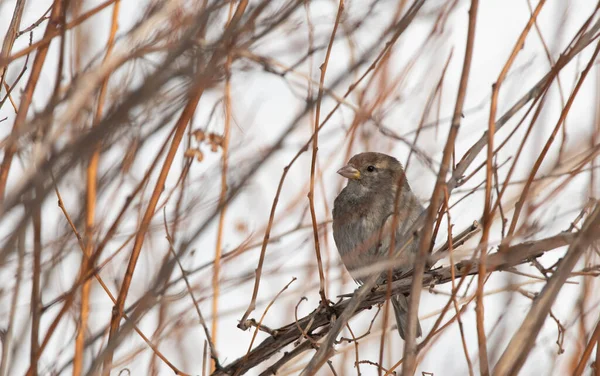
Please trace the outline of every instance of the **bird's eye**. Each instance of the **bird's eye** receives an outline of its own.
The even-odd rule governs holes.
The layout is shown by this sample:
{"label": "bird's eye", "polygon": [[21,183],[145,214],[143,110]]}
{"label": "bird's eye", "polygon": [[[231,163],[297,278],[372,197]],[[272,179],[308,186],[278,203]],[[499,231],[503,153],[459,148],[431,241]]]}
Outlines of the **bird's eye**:
{"label": "bird's eye", "polygon": [[367,171],[371,172],[375,171],[376,168],[372,165],[370,165],[367,167]]}

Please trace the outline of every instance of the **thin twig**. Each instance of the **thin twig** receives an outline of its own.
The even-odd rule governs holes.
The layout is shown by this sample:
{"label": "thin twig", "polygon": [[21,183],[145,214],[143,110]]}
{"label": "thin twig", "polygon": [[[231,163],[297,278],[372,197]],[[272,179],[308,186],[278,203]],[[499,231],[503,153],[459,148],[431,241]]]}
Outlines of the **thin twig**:
{"label": "thin twig", "polygon": [[187,273],[183,267],[176,253],[172,244],[172,238],[169,232],[166,217],[166,209],[163,212],[163,221],[166,234],[166,238],[169,244],[169,249],[176,261],[186,285],[186,287],[197,313],[199,321],[205,333],[206,338],[210,351],[210,355],[216,369],[220,369],[221,365],[219,361],[218,356],[213,340],[199,306],[198,301],[194,295],[192,287],[187,277]]}

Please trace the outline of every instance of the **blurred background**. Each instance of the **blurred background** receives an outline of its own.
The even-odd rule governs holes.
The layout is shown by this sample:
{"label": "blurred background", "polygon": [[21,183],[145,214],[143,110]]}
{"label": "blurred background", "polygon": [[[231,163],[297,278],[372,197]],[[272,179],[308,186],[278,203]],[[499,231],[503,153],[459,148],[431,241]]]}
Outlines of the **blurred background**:
{"label": "blurred background", "polygon": [[[315,250],[318,242],[325,294],[334,304],[358,287],[341,264],[330,232],[333,200],[346,183],[336,172],[357,152],[378,151],[393,155],[404,164],[411,187],[426,208],[432,197],[455,111],[460,128],[450,147],[448,182],[462,160],[466,168],[440,208],[434,250],[446,243],[450,227],[454,236],[477,222],[490,230],[483,248],[493,254],[500,247],[544,240],[567,232],[576,237],[595,206],[599,191],[597,170],[600,72],[596,59],[600,21],[597,1],[487,0],[482,2],[462,0],[310,0],[190,1],[0,0],[0,34],[4,37],[0,58],[0,248],[0,375],[112,374],[117,375],[219,374],[219,365],[246,364],[233,373],[297,375],[305,368],[321,338],[300,335],[264,358],[243,358],[277,336],[277,330],[310,315],[319,305],[319,265]],[[449,282],[423,288],[418,312],[425,336],[436,330],[419,351],[416,375],[461,375],[482,373],[477,323],[483,324],[489,367],[493,369],[568,249],[566,243],[541,249],[538,258],[525,257],[481,280],[469,275],[456,291]],[[594,374],[600,309],[597,293],[598,247],[588,246],[562,286],[520,371],[524,374]],[[335,354],[317,374],[353,375],[400,374],[404,345],[389,319],[384,327],[383,312],[388,306],[375,306],[352,317]],[[477,255],[481,231],[436,264],[442,267]],[[473,21],[472,56],[465,60],[470,16]],[[486,131],[495,128],[493,153],[488,155]],[[475,316],[476,301],[485,306],[484,320]],[[302,345],[303,350],[274,366],[277,361]],[[484,293],[475,300],[478,285]],[[486,201],[494,210],[485,214]]]}

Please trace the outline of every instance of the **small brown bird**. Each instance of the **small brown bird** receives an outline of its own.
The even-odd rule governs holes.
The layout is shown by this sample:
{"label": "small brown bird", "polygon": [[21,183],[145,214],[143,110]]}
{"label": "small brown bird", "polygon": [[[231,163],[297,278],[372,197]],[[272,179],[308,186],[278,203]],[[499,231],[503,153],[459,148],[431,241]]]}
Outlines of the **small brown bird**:
{"label": "small brown bird", "polygon": [[[346,165],[336,172],[348,179],[348,184],[335,199],[333,213],[333,233],[335,242],[344,264],[349,272],[358,283],[362,283],[368,276],[357,274],[358,270],[378,262],[389,260],[389,250],[391,239],[391,230],[394,214],[394,204],[398,202],[393,259],[397,264],[393,271],[394,275],[402,275],[411,270],[419,245],[418,239],[403,240],[405,234],[424,210],[411,190],[400,162],[393,157],[381,153],[367,152],[354,155]],[[408,301],[406,295],[400,294],[391,297],[400,336],[404,339],[407,326]],[[417,338],[422,334],[420,323],[417,322]],[[380,273],[384,279],[387,275],[387,270]],[[399,198],[395,197],[400,188]]]}

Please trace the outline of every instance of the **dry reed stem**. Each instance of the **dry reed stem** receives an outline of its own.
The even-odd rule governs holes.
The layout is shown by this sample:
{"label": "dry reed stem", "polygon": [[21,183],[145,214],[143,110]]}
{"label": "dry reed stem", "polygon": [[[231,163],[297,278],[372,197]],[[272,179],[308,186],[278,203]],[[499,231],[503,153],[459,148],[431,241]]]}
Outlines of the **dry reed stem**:
{"label": "dry reed stem", "polygon": [[411,374],[415,371],[417,350],[416,343],[416,325],[422,282],[431,242],[432,228],[435,217],[442,194],[451,157],[458,132],[467,91],[468,81],[472,59],[475,34],[477,13],[479,0],[472,0],[469,12],[469,25],[463,66],[454,113],[448,137],[444,149],[440,168],[423,227],[420,236],[419,252],[414,270],[413,285],[410,296],[404,352],[404,361],[402,368],[404,374]]}
{"label": "dry reed stem", "polygon": [[[190,98],[174,128],[175,132],[169,150],[167,154],[144,215],[136,235],[133,248],[118,297],[117,301],[114,307],[110,325],[109,344],[114,337],[118,329],[123,312],[125,302],[131,283],[133,275],[150,222],[153,218],[158,201],[161,194],[172,163],[181,141],[185,130],[193,114],[203,92],[203,88],[201,85]],[[109,352],[106,356],[103,368],[103,373],[107,376],[110,372],[113,355]]]}
{"label": "dry reed stem", "polygon": [[[482,216],[483,220],[483,229],[480,241],[480,268],[478,272],[478,280],[476,306],[477,328],[479,348],[479,356],[480,368],[482,375],[489,375],[489,368],[487,350],[487,342],[484,323],[484,312],[483,291],[484,281],[486,277],[485,260],[487,252],[490,228],[493,221],[492,202],[492,191],[494,144],[496,117],[500,89],[508,73],[518,54],[521,50],[529,33],[545,3],[545,0],[541,0],[538,4],[515,44],[495,83],[493,84],[487,135],[488,135],[487,148],[485,193],[484,208]],[[508,236],[513,235],[509,232]]]}
{"label": "dry reed stem", "polygon": [[[92,254],[94,245],[94,232],[97,194],[97,173],[100,156],[100,145],[94,145],[94,149],[87,168],[86,216],[85,223],[85,245],[83,249],[84,253],[82,258],[80,271],[81,275],[87,274],[87,265]],[[85,347],[85,336],[87,329],[87,322],[89,314],[89,301],[91,285],[90,279],[84,281],[81,287],[81,302],[80,315],[78,325],[78,330],[75,343],[75,351],[73,361],[73,376],[79,376],[82,372],[84,351]],[[120,5],[120,0],[116,0],[114,4],[112,16],[112,23],[106,48],[105,60],[111,55],[118,26],[118,20]],[[98,123],[102,117],[107,90],[109,77],[105,77],[101,85],[98,97],[98,102],[92,126]]]}
{"label": "dry reed stem", "polygon": [[336,34],[344,9],[344,0],[340,0],[335,21],[326,52],[324,60],[320,67],[321,75],[320,73],[319,87],[315,109],[314,131],[312,139],[312,149],[310,175],[310,185],[308,197],[310,212],[313,228],[313,232],[315,251],[320,284],[319,292],[323,306],[328,306],[329,303],[326,295],[325,286],[325,281],[322,264],[318,230],[317,225],[317,221],[314,202],[314,191],[315,173],[317,160],[318,140],[321,107],[323,96],[323,90],[326,72]]}
{"label": "dry reed stem", "polygon": [[[452,291],[451,298],[455,310],[457,323],[459,328],[462,346],[469,372],[469,376],[473,376],[474,374],[472,363],[469,354],[465,337],[463,322],[461,318],[460,311],[456,297],[457,289],[455,280],[456,278],[456,274],[454,269],[455,265],[453,254],[454,246],[453,248],[452,227],[452,223],[450,211],[448,208],[446,211],[448,231],[448,235],[447,240],[451,271],[451,279]],[[449,196],[446,188],[444,191],[444,196],[445,206],[448,207]]]}
{"label": "dry reed stem", "polygon": [[[219,317],[218,310],[220,294],[220,274],[222,251],[222,245],[227,206],[226,200],[227,196],[227,184],[228,162],[230,132],[232,112],[231,107],[231,82],[230,82],[232,58],[231,53],[228,53],[226,58],[225,67],[225,75],[224,96],[223,100],[224,104],[224,124],[223,141],[221,145],[222,156],[221,179],[221,183],[219,200],[220,210],[216,240],[215,249],[215,254],[213,267],[212,286],[213,291],[212,310],[213,319],[211,325],[211,330],[213,341],[212,345],[216,347],[216,340],[218,337],[218,331]],[[231,20],[233,10],[234,2],[230,2],[228,21],[228,24]],[[213,372],[218,363],[213,357],[211,364],[210,371]]]}

